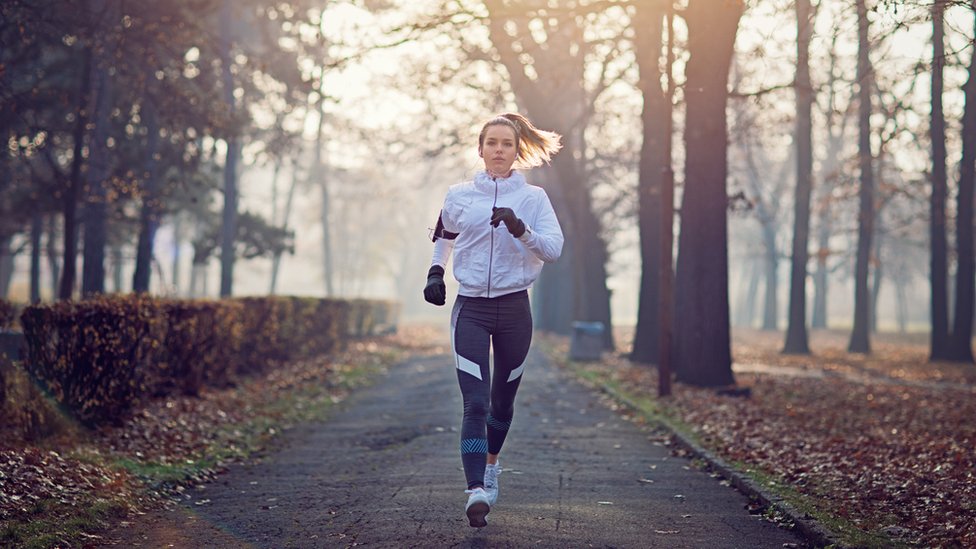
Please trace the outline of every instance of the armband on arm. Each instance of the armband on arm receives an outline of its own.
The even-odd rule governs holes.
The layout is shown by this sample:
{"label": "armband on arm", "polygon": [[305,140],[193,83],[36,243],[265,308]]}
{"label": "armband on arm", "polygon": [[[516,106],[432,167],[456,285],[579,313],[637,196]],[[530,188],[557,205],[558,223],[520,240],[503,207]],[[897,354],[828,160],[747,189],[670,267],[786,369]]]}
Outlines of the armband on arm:
{"label": "armband on arm", "polygon": [[456,239],[459,233],[453,233],[445,229],[443,223],[441,216],[439,216],[437,222],[432,238],[432,241],[435,242],[439,239],[453,240]]}

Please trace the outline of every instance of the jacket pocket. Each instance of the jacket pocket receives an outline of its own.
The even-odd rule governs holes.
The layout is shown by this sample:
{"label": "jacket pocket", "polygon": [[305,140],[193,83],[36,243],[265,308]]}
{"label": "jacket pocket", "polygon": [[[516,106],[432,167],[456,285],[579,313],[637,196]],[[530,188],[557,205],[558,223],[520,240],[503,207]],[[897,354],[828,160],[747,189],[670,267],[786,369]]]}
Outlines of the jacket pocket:
{"label": "jacket pocket", "polygon": [[455,269],[455,274],[460,284],[466,287],[474,289],[483,290],[487,287],[488,281],[488,254],[470,250],[463,250],[458,253],[457,262]]}
{"label": "jacket pocket", "polygon": [[504,290],[520,288],[526,284],[525,267],[523,258],[521,254],[509,252],[507,253],[500,253],[493,259],[492,270],[492,289]]}

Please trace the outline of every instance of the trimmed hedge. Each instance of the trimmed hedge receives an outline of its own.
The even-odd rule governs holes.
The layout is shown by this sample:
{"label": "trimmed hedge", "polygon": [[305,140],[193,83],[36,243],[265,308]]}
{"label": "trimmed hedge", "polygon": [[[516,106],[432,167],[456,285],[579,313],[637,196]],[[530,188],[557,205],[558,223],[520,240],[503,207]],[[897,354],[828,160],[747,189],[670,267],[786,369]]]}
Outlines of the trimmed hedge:
{"label": "trimmed hedge", "polygon": [[105,296],[87,300],[30,306],[20,316],[28,346],[25,368],[59,402],[87,425],[121,421],[143,398],[179,392],[195,396],[205,386],[221,387],[234,384],[239,377],[257,373],[286,361],[325,354],[343,347],[346,339],[388,331],[395,321],[398,310],[394,303],[384,301],[319,299],[292,297],[254,297],[223,300],[169,300],[137,295]]}
{"label": "trimmed hedge", "polygon": [[203,300],[179,301],[161,301],[167,319],[168,329],[162,356],[152,384],[153,395],[161,395],[179,392],[189,395],[197,395],[204,385],[219,387],[232,385],[235,374],[235,362],[239,356],[243,332],[239,319],[243,316],[243,305],[234,301],[207,301]]}
{"label": "trimmed hedge", "polygon": [[157,366],[168,328],[164,310],[151,298],[135,296],[126,298],[103,297],[77,302],[68,301],[26,308],[21,317],[28,348],[25,366],[35,379],[39,380],[55,399],[69,409],[84,423],[91,424],[120,416],[142,395],[148,392],[152,369]]}

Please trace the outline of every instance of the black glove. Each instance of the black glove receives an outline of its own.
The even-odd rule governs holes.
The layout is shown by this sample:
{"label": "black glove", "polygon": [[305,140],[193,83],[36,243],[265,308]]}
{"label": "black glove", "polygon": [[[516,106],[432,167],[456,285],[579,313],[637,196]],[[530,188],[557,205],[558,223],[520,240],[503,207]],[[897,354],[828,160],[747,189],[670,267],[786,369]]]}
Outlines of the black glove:
{"label": "black glove", "polygon": [[522,236],[526,231],[524,222],[517,217],[511,208],[503,207],[499,208],[493,207],[493,214],[490,222],[492,226],[497,228],[500,222],[504,222],[506,227],[513,237],[518,238]]}
{"label": "black glove", "polygon": [[446,302],[446,289],[443,277],[444,273],[444,269],[438,265],[433,265],[429,270],[427,279],[427,283],[424,292],[424,297],[427,302],[439,306],[443,306]]}

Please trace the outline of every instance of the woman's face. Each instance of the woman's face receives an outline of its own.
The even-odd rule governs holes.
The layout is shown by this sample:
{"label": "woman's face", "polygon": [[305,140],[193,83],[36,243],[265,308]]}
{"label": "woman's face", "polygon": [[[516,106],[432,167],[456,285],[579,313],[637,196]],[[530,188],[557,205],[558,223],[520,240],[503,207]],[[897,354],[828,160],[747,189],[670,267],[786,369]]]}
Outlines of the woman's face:
{"label": "woman's face", "polygon": [[483,157],[487,172],[497,176],[505,176],[510,172],[517,155],[516,137],[515,132],[511,127],[500,125],[492,125],[487,128],[483,143],[479,149],[479,154]]}

